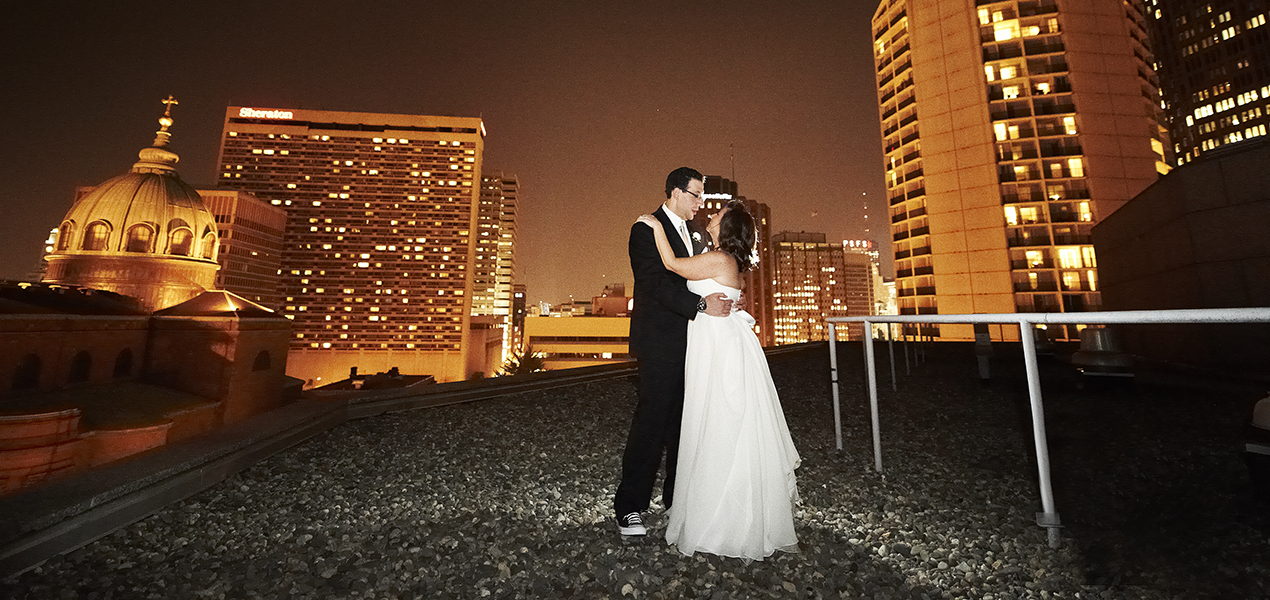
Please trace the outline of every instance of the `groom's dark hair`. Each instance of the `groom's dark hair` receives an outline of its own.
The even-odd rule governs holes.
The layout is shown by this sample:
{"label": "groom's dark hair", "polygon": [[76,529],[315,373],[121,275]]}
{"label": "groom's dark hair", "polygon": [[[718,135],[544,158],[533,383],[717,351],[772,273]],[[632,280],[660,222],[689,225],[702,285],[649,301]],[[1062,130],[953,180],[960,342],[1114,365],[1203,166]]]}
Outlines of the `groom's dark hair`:
{"label": "groom's dark hair", "polygon": [[751,269],[754,265],[754,247],[756,239],[755,222],[747,207],[743,202],[736,200],[731,200],[724,206],[727,210],[720,222],[719,241],[718,248],[733,257],[737,264],[739,272],[744,273]]}
{"label": "groom's dark hair", "polygon": [[670,198],[674,189],[679,188],[687,191],[687,186],[692,179],[696,179],[704,181],[703,175],[697,170],[687,167],[680,167],[671,172],[667,177],[665,191],[667,199]]}

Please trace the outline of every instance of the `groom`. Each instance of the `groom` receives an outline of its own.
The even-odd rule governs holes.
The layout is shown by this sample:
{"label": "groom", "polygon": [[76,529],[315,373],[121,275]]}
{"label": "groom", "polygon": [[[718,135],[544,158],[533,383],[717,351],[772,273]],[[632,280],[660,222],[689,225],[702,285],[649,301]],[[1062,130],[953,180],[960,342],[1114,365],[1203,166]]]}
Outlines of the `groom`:
{"label": "groom", "polygon": [[[700,312],[721,317],[729,313],[732,303],[721,292],[701,298],[687,289],[687,280],[663,267],[651,227],[636,223],[631,229],[628,250],[635,281],[629,339],[630,352],[638,361],[638,400],[622,461],[622,478],[615,495],[614,503],[620,534],[625,535],[646,535],[641,512],[648,510],[655,480],[665,453],[666,473],[662,488],[664,505],[668,510],[672,503],[683,406],[685,353],[688,322]],[[693,234],[692,218],[703,205],[703,175],[694,169],[682,167],[668,174],[665,189],[667,200],[654,214],[662,223],[676,256],[687,257],[700,253],[704,248],[700,231]]]}

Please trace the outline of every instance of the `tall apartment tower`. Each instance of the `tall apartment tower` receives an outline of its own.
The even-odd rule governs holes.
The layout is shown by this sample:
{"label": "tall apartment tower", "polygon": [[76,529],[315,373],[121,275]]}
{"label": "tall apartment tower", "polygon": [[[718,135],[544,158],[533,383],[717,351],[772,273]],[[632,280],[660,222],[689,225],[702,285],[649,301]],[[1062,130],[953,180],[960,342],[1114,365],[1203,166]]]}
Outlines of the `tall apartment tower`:
{"label": "tall apartment tower", "polygon": [[[847,316],[850,305],[862,303],[852,301],[852,293],[861,291],[850,285],[842,244],[828,243],[824,233],[783,232],[771,237],[772,247],[771,255],[774,266],[774,324],[776,345],[783,345],[828,340],[829,332],[825,318]],[[858,323],[849,326],[849,336],[840,336],[840,339],[860,339],[862,330]],[[869,315],[866,294],[865,306],[860,314]]]}
{"label": "tall apartment tower", "polygon": [[743,282],[746,310],[756,319],[755,332],[764,347],[775,345],[772,281],[774,272],[771,260],[771,217],[770,208],[764,203],[749,199],[740,194],[737,182],[718,176],[707,175],[704,180],[703,197],[705,205],[695,218],[695,224],[704,230],[711,216],[729,201],[734,199],[742,201],[756,222],[756,251],[759,261],[751,270],[743,275]]}
{"label": "tall apartment tower", "polygon": [[[1165,173],[1167,143],[1145,30],[1145,18],[1139,0],[883,0],[873,18],[874,49],[900,314],[943,314],[1098,310],[1100,302],[1091,227]],[[947,325],[929,331],[946,339],[973,339],[972,326]],[[1058,332],[1058,338],[1075,336],[1075,330]]]}
{"label": "tall apartment tower", "polygon": [[473,232],[477,231],[484,131],[480,118],[265,109],[233,106],[227,109],[218,164],[220,187],[247,191],[287,212],[280,284],[284,315],[293,320],[294,332],[289,354],[289,374],[319,385],[346,378],[351,366],[367,373],[397,368],[404,373],[433,375],[438,381],[461,380],[474,371],[486,371],[485,344],[469,344],[476,248]]}
{"label": "tall apartment tower", "polygon": [[1152,46],[1159,66],[1160,87],[1177,165],[1184,164],[1215,148],[1266,135],[1270,117],[1270,27],[1265,27],[1270,14],[1270,0],[1146,0]]}

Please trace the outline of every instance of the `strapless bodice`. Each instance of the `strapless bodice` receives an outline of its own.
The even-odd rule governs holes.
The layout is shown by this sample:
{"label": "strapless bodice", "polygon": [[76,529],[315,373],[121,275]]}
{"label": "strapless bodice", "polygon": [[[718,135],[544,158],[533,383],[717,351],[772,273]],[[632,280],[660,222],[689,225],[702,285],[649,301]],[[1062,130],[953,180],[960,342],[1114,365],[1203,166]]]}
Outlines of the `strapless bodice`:
{"label": "strapless bodice", "polygon": [[724,293],[729,299],[736,300],[740,297],[741,290],[728,286],[719,283],[713,279],[705,279],[703,280],[695,280],[687,282],[688,289],[699,296],[707,296],[716,293]]}

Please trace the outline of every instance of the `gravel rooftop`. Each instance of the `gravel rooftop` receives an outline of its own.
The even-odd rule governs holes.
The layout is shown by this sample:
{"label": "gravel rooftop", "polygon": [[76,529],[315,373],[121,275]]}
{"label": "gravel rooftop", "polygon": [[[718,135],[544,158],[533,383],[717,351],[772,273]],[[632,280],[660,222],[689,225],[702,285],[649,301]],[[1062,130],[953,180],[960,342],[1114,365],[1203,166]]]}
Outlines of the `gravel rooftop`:
{"label": "gravel rooftop", "polygon": [[930,360],[901,378],[898,394],[890,391],[889,371],[879,379],[885,475],[874,473],[867,404],[862,387],[859,345],[842,345],[844,452],[835,450],[827,358],[823,347],[770,358],[792,434],[803,459],[798,475],[803,504],[795,519],[802,551],[752,563],[703,555],[684,557],[663,541],[665,518],[655,502],[649,536],[624,540],[616,533],[610,507],[636,390],[629,378],[353,421],[280,453],[191,498],[81,548],[0,583],[0,598],[599,598],[1270,598],[1270,507],[1252,501],[1242,455],[1242,432],[1258,393],[1236,386],[1187,387],[1134,384],[1080,391],[1076,374],[1056,358],[1042,365],[1056,505],[1064,524],[1062,547],[1052,550],[1034,519],[1040,503],[1020,353],[999,348],[991,384],[980,385],[970,345],[943,344],[932,349]]}

